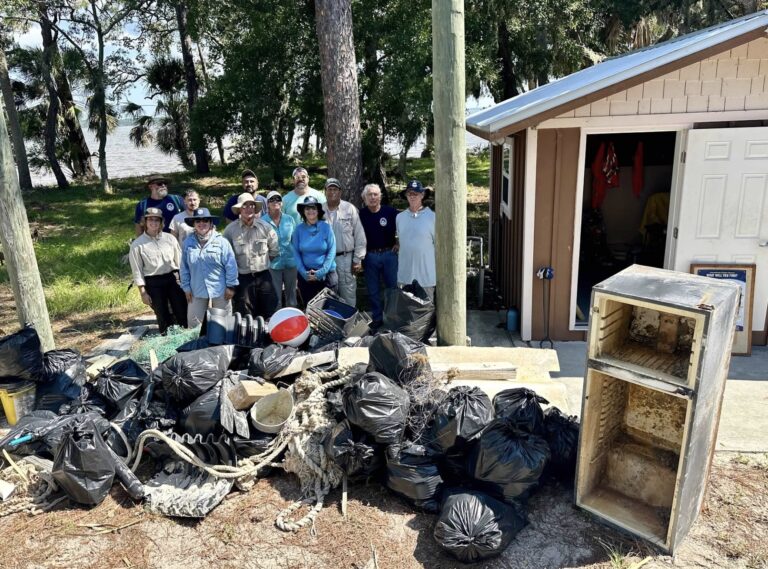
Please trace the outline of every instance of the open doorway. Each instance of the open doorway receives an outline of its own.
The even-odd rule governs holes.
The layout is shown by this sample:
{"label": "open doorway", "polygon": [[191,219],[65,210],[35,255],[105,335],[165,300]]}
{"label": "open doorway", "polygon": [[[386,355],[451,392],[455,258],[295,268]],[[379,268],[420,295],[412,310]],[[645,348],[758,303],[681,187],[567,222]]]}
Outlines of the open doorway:
{"label": "open doorway", "polygon": [[588,321],[591,289],[597,283],[635,263],[663,268],[672,180],[676,132],[642,132],[638,133],[614,133],[587,135],[586,140],[583,193],[576,299],[575,324],[587,326]]}

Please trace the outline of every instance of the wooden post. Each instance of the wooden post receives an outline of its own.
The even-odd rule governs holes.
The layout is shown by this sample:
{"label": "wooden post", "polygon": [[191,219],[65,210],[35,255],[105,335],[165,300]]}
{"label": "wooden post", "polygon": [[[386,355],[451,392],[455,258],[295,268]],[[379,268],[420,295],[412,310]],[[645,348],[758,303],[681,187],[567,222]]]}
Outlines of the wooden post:
{"label": "wooden post", "polygon": [[442,345],[465,345],[466,341],[466,155],[465,132],[465,75],[464,0],[432,0],[433,52],[433,102],[435,158],[436,242],[437,274],[437,326],[438,342]]}
{"label": "wooden post", "polygon": [[55,348],[52,331],[26,213],[19,185],[4,114],[0,108],[0,240],[2,244],[15,301],[18,320],[21,324],[30,323],[34,325],[40,338],[43,349],[47,351]]}
{"label": "wooden post", "polygon": [[13,146],[15,152],[20,186],[24,190],[31,190],[33,186],[22,132],[15,104],[13,91],[8,71],[7,63],[4,51],[0,48],[0,88],[9,120],[9,126],[12,138]]}

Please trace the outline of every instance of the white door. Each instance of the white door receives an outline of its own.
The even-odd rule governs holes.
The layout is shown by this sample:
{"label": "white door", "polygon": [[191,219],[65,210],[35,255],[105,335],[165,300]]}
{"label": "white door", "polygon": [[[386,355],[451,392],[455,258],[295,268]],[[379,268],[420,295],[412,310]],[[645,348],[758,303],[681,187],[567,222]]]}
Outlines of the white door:
{"label": "white door", "polygon": [[756,263],[755,294],[753,309],[753,330],[764,330],[768,303],[768,127],[749,128],[701,129],[688,131],[674,262],[674,270],[689,272],[691,262],[741,263]]}

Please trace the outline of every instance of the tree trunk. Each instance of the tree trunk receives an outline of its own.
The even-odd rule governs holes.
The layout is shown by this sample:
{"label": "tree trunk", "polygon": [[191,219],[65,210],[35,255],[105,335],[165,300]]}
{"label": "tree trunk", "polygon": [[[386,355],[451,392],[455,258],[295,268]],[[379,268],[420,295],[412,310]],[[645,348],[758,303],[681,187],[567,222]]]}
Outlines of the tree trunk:
{"label": "tree trunk", "polygon": [[357,69],[354,46],[351,0],[315,0],[316,31],[318,37],[324,107],[325,142],[327,147],[328,176],[338,178],[344,187],[343,198],[355,202],[362,184],[362,156]]}
{"label": "tree trunk", "polygon": [[[188,8],[184,1],[178,1],[175,5],[177,24],[179,30],[182,58],[184,66],[187,95],[188,111],[190,118],[197,102],[199,87],[192,54],[192,41],[188,31],[187,16]],[[200,140],[192,140],[192,145],[195,157],[196,173],[205,174],[210,172],[206,147],[204,137],[200,136]],[[185,125],[178,124],[176,129],[189,128],[189,124]]]}
{"label": "tree trunk", "polygon": [[17,317],[20,324],[31,323],[36,329],[44,352],[55,348],[54,340],[37,262],[29,228],[27,216],[18,182],[17,175],[4,115],[0,108],[0,236],[16,306]]}
{"label": "tree trunk", "polygon": [[20,186],[22,190],[32,190],[32,182],[24,140],[18,114],[16,107],[4,51],[0,48],[0,88],[8,117],[14,153],[16,160],[16,166],[18,170],[18,178]]}
{"label": "tree trunk", "polygon": [[510,33],[504,20],[500,19],[498,25],[498,48],[497,55],[501,65],[501,85],[500,100],[505,100],[513,97],[519,94],[517,87],[517,81],[514,68],[513,57],[512,51],[510,45]]}
{"label": "tree trunk", "polygon": [[98,158],[101,187],[103,192],[109,194],[113,193],[109,179],[107,164],[106,144],[108,134],[107,129],[106,95],[104,89],[104,84],[103,71],[100,69],[98,73],[98,78],[94,95],[98,109],[99,116],[97,137],[99,142],[99,153]]}
{"label": "tree trunk", "polygon": [[56,43],[47,14],[42,13],[40,22],[43,48],[43,74],[49,101],[44,131],[44,145],[45,153],[57,182],[58,187],[63,189],[69,187],[69,183],[61,167],[56,154],[58,117],[60,105],[53,75],[53,56]]}
{"label": "tree trunk", "polygon": [[306,156],[309,152],[309,143],[311,135],[311,129],[309,126],[305,126],[302,135],[301,155]]}
{"label": "tree trunk", "polygon": [[[196,43],[200,62],[200,66],[203,78],[205,89],[209,90],[209,81],[204,57],[199,43]],[[216,135],[215,140],[220,160],[221,166],[226,166],[225,150],[223,144],[222,138]]]}
{"label": "tree trunk", "polygon": [[464,0],[432,0],[433,54],[433,111],[435,130],[436,248],[437,270],[436,305],[443,308],[437,311],[437,328],[438,342],[443,345],[466,345],[466,199],[465,82]]}
{"label": "tree trunk", "polygon": [[[69,142],[70,154],[74,177],[86,179],[95,177],[95,172],[91,160],[91,154],[84,136],[76,110],[70,84],[62,65],[57,65],[54,73],[57,91],[62,108],[62,113],[67,131],[67,137]],[[61,57],[56,46],[54,57],[58,62]]]}

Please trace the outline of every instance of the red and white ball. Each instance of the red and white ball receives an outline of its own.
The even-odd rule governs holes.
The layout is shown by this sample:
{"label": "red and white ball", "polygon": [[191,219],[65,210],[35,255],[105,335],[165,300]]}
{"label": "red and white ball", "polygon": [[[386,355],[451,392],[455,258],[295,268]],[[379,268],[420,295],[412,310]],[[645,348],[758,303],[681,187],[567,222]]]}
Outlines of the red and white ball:
{"label": "red and white ball", "polygon": [[296,308],[286,307],[275,312],[269,321],[268,327],[268,331],[273,341],[279,344],[293,347],[297,347],[304,343],[310,334],[310,327],[309,322],[305,314],[300,310]]}

